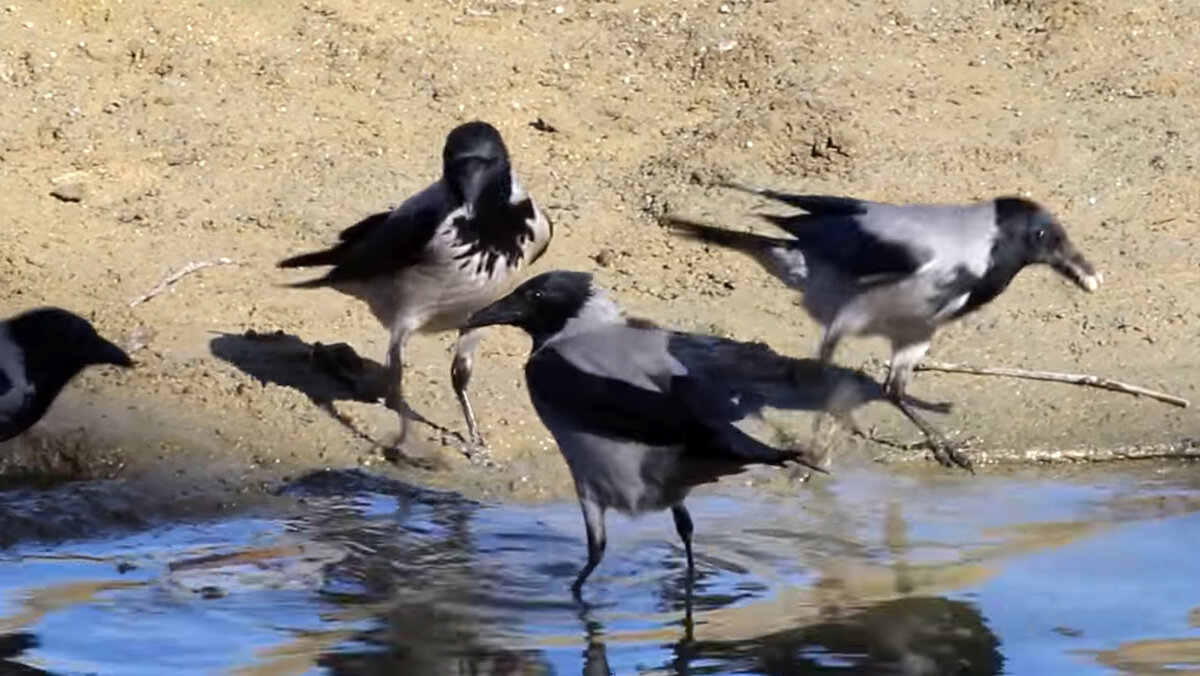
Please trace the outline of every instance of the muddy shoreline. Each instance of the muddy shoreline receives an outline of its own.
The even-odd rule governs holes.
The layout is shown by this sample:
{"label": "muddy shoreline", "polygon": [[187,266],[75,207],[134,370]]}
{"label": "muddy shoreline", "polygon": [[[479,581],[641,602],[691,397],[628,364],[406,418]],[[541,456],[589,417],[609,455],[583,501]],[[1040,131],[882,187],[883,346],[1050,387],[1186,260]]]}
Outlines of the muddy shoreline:
{"label": "muddy shoreline", "polygon": [[[347,492],[422,493],[441,490],[484,502],[511,501],[573,500],[572,481],[555,452],[540,462],[528,461],[482,466],[459,460],[454,447],[427,443],[433,462],[419,465],[390,463],[371,453],[341,460],[344,464],[312,462],[302,453],[286,459],[266,455],[242,443],[236,447],[248,452],[238,468],[216,444],[208,448],[137,438],[99,440],[80,430],[55,433],[42,430],[9,444],[3,464],[3,490],[0,494],[0,549],[24,542],[58,542],[144,529],[172,521],[202,521],[255,511],[278,516],[304,508],[291,497],[296,487],[339,486]],[[936,465],[925,450],[909,451],[846,438],[832,448],[832,482],[838,473],[869,465],[911,476],[952,473],[967,481],[987,481],[989,477],[1040,466],[1048,477],[1073,472],[1076,466],[1108,467],[1113,471],[1175,471],[1182,463],[1200,459],[1200,441],[1095,448],[974,448],[970,453],[978,471],[974,477]],[[753,468],[745,473],[724,482],[770,493],[807,490],[795,472]],[[160,453],[150,460],[146,449],[155,447]]]}
{"label": "muddy shoreline", "polygon": [[[485,499],[540,499],[571,494],[565,467],[525,398],[520,368],[528,340],[514,331],[493,329],[480,348],[471,393],[498,468],[473,467],[428,427],[411,465],[387,467],[378,455],[396,420],[379,405],[359,401],[311,362],[312,345],[345,343],[370,366],[383,355],[385,336],[364,308],[333,292],[289,290],[275,260],[328,243],[339,229],[420,189],[437,174],[441,137],[461,120],[487,118],[506,135],[518,174],[558,225],[555,241],[535,269],[590,269],[628,311],[671,327],[766,343],[785,356],[811,356],[817,333],[791,293],[747,259],[672,238],[656,223],[667,210],[761,231],[750,215],[763,203],[708,187],[717,178],[884,200],[958,201],[1022,192],[1048,205],[1107,279],[1098,294],[1081,295],[1043,269],[1025,271],[998,301],[939,334],[929,357],[970,364],[1087,373],[1125,380],[1199,401],[1200,360],[1194,348],[1200,312],[1200,187],[1197,176],[1200,96],[1192,63],[1200,8],[1181,3],[1034,1],[947,7],[924,0],[824,7],[759,1],[559,4],[465,0],[413,6],[363,0],[252,8],[238,2],[95,4],[65,1],[11,6],[0,12],[0,229],[0,314],[48,303],[76,310],[134,353],[138,368],[120,373],[98,370],[77,380],[31,437],[0,447],[0,468],[10,489],[89,480],[112,495],[114,523],[135,512],[200,513],[245,504],[310,471],[352,467]],[[1195,410],[1061,384],[921,373],[912,394],[956,406],[936,421],[957,439],[969,439],[984,474],[1004,464],[1196,456],[1200,422]],[[453,430],[463,428],[449,381],[450,335],[413,340],[405,387],[416,410]],[[842,458],[855,463],[883,460],[903,471],[936,471],[925,455],[846,442]],[[886,348],[874,341],[847,341],[837,362],[879,376]],[[860,419],[892,438],[913,439],[913,431],[887,406],[871,404]],[[196,261],[232,260],[187,276],[153,299],[130,306],[169,274]]]}

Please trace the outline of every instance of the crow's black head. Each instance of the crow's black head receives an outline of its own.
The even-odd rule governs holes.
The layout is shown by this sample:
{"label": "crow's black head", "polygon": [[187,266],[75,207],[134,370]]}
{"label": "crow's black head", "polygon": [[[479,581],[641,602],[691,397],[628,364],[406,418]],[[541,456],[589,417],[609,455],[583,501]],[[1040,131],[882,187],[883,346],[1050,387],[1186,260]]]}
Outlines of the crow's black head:
{"label": "crow's black head", "polygon": [[1093,266],[1075,248],[1069,239],[1065,230],[1049,212],[1035,202],[1019,197],[1003,197],[995,200],[996,222],[1003,236],[1004,246],[1011,248],[1011,254],[1025,264],[1046,264],[1083,289],[1090,292],[1095,291],[1103,280]]}
{"label": "crow's black head", "polygon": [[5,322],[4,328],[10,341],[18,350],[24,378],[32,387],[33,397],[21,402],[19,408],[8,412],[7,424],[0,426],[0,442],[19,434],[40,420],[67,383],[88,365],[107,364],[129,367],[134,364],[124,350],[98,335],[92,325],[85,319],[68,311],[56,308],[40,308],[28,311]]}
{"label": "crow's black head", "polygon": [[443,151],[443,172],[445,180],[459,203],[475,205],[482,203],[497,204],[508,200],[511,190],[511,169],[508,151],[498,131],[490,124],[479,120],[459,125],[448,134]]}
{"label": "crow's black head", "polygon": [[558,270],[540,274],[526,281],[510,294],[474,314],[468,321],[468,327],[478,327],[501,324],[516,326],[525,330],[538,342],[559,332],[570,320],[580,316],[595,294],[592,275],[584,272]]}
{"label": "crow's black head", "polygon": [[27,370],[33,367],[45,369],[55,366],[76,372],[86,366],[100,364],[110,364],[125,367],[133,366],[130,357],[119,347],[100,336],[86,319],[66,310],[58,308],[38,308],[21,314],[8,321],[8,328],[13,339],[22,351]]}

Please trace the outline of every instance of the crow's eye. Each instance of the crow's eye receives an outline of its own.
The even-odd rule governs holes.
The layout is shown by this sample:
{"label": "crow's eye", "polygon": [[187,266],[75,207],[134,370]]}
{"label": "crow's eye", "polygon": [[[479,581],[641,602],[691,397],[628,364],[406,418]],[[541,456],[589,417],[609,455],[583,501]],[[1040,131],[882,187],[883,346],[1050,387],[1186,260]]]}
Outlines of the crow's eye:
{"label": "crow's eye", "polygon": [[1047,230],[1044,228],[1040,228],[1036,231],[1035,236],[1037,240],[1041,240],[1045,238],[1047,234]]}

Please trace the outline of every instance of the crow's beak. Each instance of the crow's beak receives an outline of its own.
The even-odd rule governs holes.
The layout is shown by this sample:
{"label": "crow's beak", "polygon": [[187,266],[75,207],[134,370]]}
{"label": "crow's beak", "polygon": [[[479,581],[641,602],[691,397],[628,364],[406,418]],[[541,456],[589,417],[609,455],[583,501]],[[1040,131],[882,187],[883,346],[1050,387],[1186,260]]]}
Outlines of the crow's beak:
{"label": "crow's beak", "polygon": [[129,355],[121,347],[101,338],[92,351],[91,361],[96,364],[109,364],[127,368],[131,368],[134,364]]}
{"label": "crow's beak", "polygon": [[523,297],[516,294],[511,294],[473,314],[467,321],[466,328],[477,328],[495,325],[521,325],[530,313],[530,307]]}
{"label": "crow's beak", "polygon": [[1095,292],[1103,281],[1102,275],[1096,271],[1092,264],[1083,257],[1069,242],[1064,240],[1058,249],[1050,256],[1049,265],[1057,272],[1088,292]]}
{"label": "crow's beak", "polygon": [[457,159],[448,167],[449,179],[455,184],[465,203],[470,204],[478,204],[493,187],[502,172],[503,166],[495,161],[484,158],[472,156],[466,156]]}
{"label": "crow's beak", "polygon": [[477,204],[485,189],[488,177],[485,168],[476,163],[474,163],[462,176],[460,180],[460,184],[464,201],[469,204]]}

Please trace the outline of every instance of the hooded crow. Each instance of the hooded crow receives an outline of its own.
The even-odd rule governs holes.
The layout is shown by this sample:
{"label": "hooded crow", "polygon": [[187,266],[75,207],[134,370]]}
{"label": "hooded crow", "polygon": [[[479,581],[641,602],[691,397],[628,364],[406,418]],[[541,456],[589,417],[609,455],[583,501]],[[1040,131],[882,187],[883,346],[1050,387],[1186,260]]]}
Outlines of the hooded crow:
{"label": "hooded crow", "polygon": [[60,308],[40,308],[28,311],[0,322],[0,442],[6,441],[24,432],[40,420],[69,381],[87,366],[105,364],[130,367],[134,364],[122,349],[100,336],[86,319]]}
{"label": "hooded crow", "polygon": [[670,215],[665,219],[684,235],[751,254],[784,283],[803,291],[803,307],[822,327],[818,356],[822,362],[829,362],[843,336],[880,335],[891,342],[892,354],[885,387],[890,399],[925,435],[940,462],[971,468],[966,458],[911,407],[904,394],[915,365],[924,355],[937,328],[984,306],[1003,292],[1019,272],[1030,264],[1046,264],[1086,291],[1095,291],[1103,279],[1072,244],[1063,228],[1045,208],[1025,198],[1006,197],[970,204],[888,204],[843,197],[792,194],[725,184],[730,187],[771,198],[803,210],[805,214],[762,217],[792,235],[786,239],[726,230]]}
{"label": "hooded crow", "polygon": [[483,444],[466,390],[472,373],[474,351],[483,334],[479,329],[464,329],[468,316],[510,291],[524,270],[546,251],[554,229],[512,173],[508,151],[498,131],[487,122],[475,121],[458,126],[447,135],[443,151],[443,173],[440,179],[393,210],[375,214],[342,231],[333,248],[289,258],[277,264],[282,268],[333,265],[324,276],[292,285],[301,288],[329,287],[365,302],[375,317],[390,332],[383,388],[385,404],[400,416],[400,431],[396,445],[403,446],[408,428],[408,415],[401,388],[405,346],[412,333],[460,330],[451,367],[451,381],[467,424],[471,443],[477,447]]}
{"label": "hooded crow", "polygon": [[778,466],[790,460],[822,472],[810,461],[808,449],[780,450],[756,440],[731,423],[742,417],[736,395],[698,368],[711,349],[682,350],[675,347],[681,342],[697,342],[705,349],[707,337],[662,330],[645,321],[627,319],[615,303],[583,272],[551,271],[528,280],[509,295],[472,315],[468,327],[508,324],[522,328],[531,336],[534,345],[525,367],[527,387],[537,413],[556,440],[573,476],[587,532],[588,560],[572,586],[576,595],[603,557],[606,543],[604,513],[609,508],[631,515],[670,508],[686,553],[689,581],[695,573],[691,542],[693,523],[683,503],[691,488],[737,472],[752,462]]}

